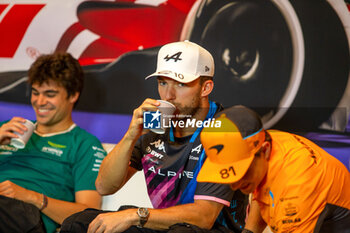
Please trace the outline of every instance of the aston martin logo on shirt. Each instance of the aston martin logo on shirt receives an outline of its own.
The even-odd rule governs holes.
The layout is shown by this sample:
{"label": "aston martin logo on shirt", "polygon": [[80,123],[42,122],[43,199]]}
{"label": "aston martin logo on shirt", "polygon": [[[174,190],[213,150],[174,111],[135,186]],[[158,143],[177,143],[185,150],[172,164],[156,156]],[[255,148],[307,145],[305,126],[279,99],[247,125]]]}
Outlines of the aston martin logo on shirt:
{"label": "aston martin logo on shirt", "polygon": [[63,152],[61,149],[51,147],[43,146],[41,150],[42,152],[52,154],[57,156],[60,157],[62,156]]}

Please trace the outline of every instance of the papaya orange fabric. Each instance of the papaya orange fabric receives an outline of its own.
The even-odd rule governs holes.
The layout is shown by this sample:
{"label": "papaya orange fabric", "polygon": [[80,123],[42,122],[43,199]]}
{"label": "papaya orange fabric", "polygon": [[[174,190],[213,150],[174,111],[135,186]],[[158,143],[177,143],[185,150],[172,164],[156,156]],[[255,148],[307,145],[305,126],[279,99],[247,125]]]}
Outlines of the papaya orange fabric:
{"label": "papaya orange fabric", "polygon": [[267,175],[262,183],[253,194],[253,199],[258,201],[262,217],[269,226],[273,232],[313,232],[317,221],[326,204],[331,204],[350,209],[350,173],[342,163],[315,144],[305,138],[285,132],[275,131],[269,130],[272,140],[272,150],[269,161],[269,165]]}

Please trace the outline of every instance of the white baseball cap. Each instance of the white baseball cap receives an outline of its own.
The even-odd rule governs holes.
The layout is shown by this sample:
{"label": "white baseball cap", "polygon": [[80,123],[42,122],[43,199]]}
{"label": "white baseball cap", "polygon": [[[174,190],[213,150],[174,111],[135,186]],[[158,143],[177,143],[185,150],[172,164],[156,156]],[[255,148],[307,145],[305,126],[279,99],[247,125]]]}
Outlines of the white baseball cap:
{"label": "white baseball cap", "polygon": [[145,80],[151,77],[162,76],[170,78],[182,83],[188,83],[195,80],[201,76],[205,76],[214,77],[214,60],[211,54],[207,50],[196,44],[192,42],[188,41],[184,41],[180,42],[176,42],[167,44],[161,47],[158,53],[157,67],[156,72],[146,77]]}

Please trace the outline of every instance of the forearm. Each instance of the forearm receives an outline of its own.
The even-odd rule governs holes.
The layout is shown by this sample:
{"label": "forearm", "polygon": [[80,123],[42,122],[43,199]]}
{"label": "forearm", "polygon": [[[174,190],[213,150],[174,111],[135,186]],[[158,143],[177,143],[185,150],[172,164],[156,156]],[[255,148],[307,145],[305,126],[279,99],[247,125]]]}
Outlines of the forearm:
{"label": "forearm", "polygon": [[198,226],[202,228],[209,229],[212,227],[212,223],[208,221],[206,216],[201,215],[200,216],[198,212],[194,212],[189,208],[184,207],[183,209],[179,210],[175,207],[174,208],[170,208],[162,210],[163,209],[155,209],[150,211],[150,215],[149,219],[145,225],[145,227],[158,230],[164,230],[169,229],[170,226],[179,223],[189,223]]}
{"label": "forearm", "polygon": [[259,205],[257,201],[253,200],[251,204],[251,207],[248,216],[246,224],[245,229],[249,230],[254,233],[261,233],[266,228],[266,224],[262,218],[260,213],[260,209]]}
{"label": "forearm", "polygon": [[145,225],[145,227],[158,230],[164,230],[177,223],[187,223],[195,225],[205,229],[211,229],[215,221],[223,206],[219,203],[207,201],[201,201],[196,203],[180,205],[163,209],[151,209],[148,221]]}
{"label": "forearm", "polygon": [[[200,228],[211,229],[219,213],[222,208],[221,204],[214,205],[214,208],[211,208],[212,205],[194,203],[192,204],[187,204],[161,209],[149,209],[149,217],[144,227],[156,230],[167,230],[171,226],[177,223],[188,223],[199,226]],[[105,213],[96,217],[90,225],[88,233],[93,232],[101,226],[109,226],[106,228],[117,230],[117,232],[121,232],[132,226],[137,226],[139,223],[139,218],[137,214],[137,209],[129,209],[121,211]]]}
{"label": "forearm", "polygon": [[62,224],[63,220],[73,214],[84,210],[87,208],[96,208],[96,209],[100,208],[100,205],[90,205],[78,203],[64,201],[56,199],[50,198],[48,198],[48,203],[46,208],[42,210],[42,212],[56,222],[60,224]]}
{"label": "forearm", "polygon": [[119,190],[131,176],[135,173],[135,169],[129,169],[129,163],[132,152],[135,145],[138,139],[143,133],[143,111],[156,111],[160,103],[156,100],[147,98],[138,108],[133,111],[133,116],[130,123],[128,130],[122,139],[115,147],[106,157],[103,161],[101,165],[98,177],[95,184],[98,192],[102,195],[112,194]]}
{"label": "forearm", "polygon": [[131,140],[126,137],[124,137],[114,148],[106,157],[103,161],[100,168],[98,176],[95,183],[98,192],[102,195],[107,195],[112,194],[119,190],[123,186],[127,179],[129,163],[133,148],[135,144],[136,140]]}
{"label": "forearm", "polygon": [[[46,207],[41,210],[42,212],[57,223],[62,224],[63,220],[73,214],[83,210],[87,208],[101,208],[101,197],[96,194],[93,199],[86,204],[65,201],[47,197],[47,203]],[[40,210],[43,206],[43,194],[31,191],[27,197],[28,198],[22,201],[35,205]]]}
{"label": "forearm", "polygon": [[[177,223],[189,223],[205,229],[211,229],[217,217],[222,209],[223,205],[219,203],[211,201],[199,200],[191,204],[180,205],[162,209],[150,209],[148,219],[144,226],[146,228],[150,228],[156,230],[167,230],[171,226]],[[96,232],[101,226],[106,231],[123,232],[132,226],[137,226],[140,220],[136,209],[128,209],[121,211],[104,213],[100,214],[90,223],[88,233]]]}

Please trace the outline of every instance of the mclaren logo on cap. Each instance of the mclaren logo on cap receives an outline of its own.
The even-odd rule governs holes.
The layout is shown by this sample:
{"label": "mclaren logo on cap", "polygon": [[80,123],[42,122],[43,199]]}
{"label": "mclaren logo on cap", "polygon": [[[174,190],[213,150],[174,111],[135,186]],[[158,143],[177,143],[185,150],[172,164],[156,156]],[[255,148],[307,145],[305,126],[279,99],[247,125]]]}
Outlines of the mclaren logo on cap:
{"label": "mclaren logo on cap", "polygon": [[174,54],[169,57],[169,53],[165,58],[164,56],[164,60],[168,61],[172,59],[176,62],[179,60],[182,60],[182,58],[180,58],[180,57],[182,53],[183,52],[178,52]]}
{"label": "mclaren logo on cap", "polygon": [[207,66],[205,66],[205,72],[209,72],[210,70],[211,69]]}
{"label": "mclaren logo on cap", "polygon": [[224,145],[220,144],[213,146],[210,148],[208,149],[216,149],[217,150],[217,154],[219,154],[224,147]]}

